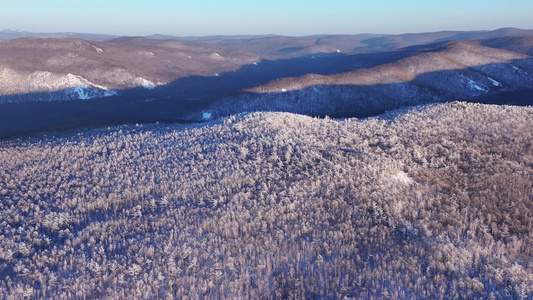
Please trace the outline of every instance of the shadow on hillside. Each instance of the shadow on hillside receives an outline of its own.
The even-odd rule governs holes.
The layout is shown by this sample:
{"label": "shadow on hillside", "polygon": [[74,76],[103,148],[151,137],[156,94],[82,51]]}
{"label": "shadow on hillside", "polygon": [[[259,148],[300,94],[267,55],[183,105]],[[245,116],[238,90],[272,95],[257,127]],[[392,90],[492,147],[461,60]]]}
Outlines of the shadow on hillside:
{"label": "shadow on hillside", "polygon": [[[48,130],[65,130],[82,127],[94,127],[130,123],[174,122],[202,122],[206,112],[214,117],[222,117],[237,113],[255,111],[285,111],[315,116],[352,117],[366,117],[410,105],[458,100],[480,101],[488,103],[529,105],[533,104],[532,82],[520,88],[515,82],[516,78],[510,75],[514,71],[506,64],[485,65],[471,69],[444,71],[423,74],[411,82],[395,84],[364,86],[320,86],[292,92],[259,94],[241,92],[242,89],[249,88],[279,78],[313,73],[325,75],[360,68],[373,66],[399,59],[425,49],[411,49],[387,53],[350,55],[321,55],[274,61],[263,61],[256,65],[247,65],[238,70],[209,77],[194,76],[183,78],[153,90],[138,88],[121,91],[119,95],[100,99],[47,102],[25,101],[41,94],[14,95],[23,102],[0,104],[0,138]],[[472,78],[481,76],[493,69],[505,75],[493,77],[503,83],[502,87],[491,87],[487,93],[461,93],[465,88],[464,83],[452,84],[463,72]]]}
{"label": "shadow on hillside", "polygon": [[241,90],[263,84],[278,78],[296,76],[312,73],[326,75],[361,68],[370,67],[399,59],[413,54],[413,51],[395,51],[389,53],[367,54],[319,54],[295,58],[269,61],[265,60],[258,63],[243,66],[238,70],[222,73],[218,76],[193,76],[182,78],[163,86],[151,90],[140,87],[120,91],[118,96],[87,100],[53,101],[55,99],[64,99],[66,91],[20,94],[0,97],[0,137],[50,130],[63,130],[81,127],[103,126],[128,123],[159,122],[188,122],[190,113],[206,107],[215,100],[227,97],[237,93]]}
{"label": "shadow on hillside", "polygon": [[[242,93],[238,95],[218,100],[204,111],[211,113],[214,118],[218,118],[244,112],[263,111],[281,111],[321,117],[328,116],[336,118],[355,117],[367,117],[379,115],[385,112],[405,107],[433,103],[447,102],[456,100],[489,104],[526,105],[533,105],[533,71],[533,61],[529,59],[513,60],[511,64],[501,63],[489,64],[468,68],[424,73],[407,82],[367,85],[317,85],[302,89],[284,92],[258,93]],[[527,72],[516,66],[527,67]]]}

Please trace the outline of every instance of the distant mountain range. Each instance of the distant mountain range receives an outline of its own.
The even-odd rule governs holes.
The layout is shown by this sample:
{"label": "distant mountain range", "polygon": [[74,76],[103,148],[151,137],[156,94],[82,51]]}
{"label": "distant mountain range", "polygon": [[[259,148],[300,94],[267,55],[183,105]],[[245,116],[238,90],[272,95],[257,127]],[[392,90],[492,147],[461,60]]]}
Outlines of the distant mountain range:
{"label": "distant mountain range", "polygon": [[390,51],[411,46],[424,45],[453,40],[480,40],[509,37],[533,36],[533,30],[527,30],[512,28],[504,28],[492,31],[447,31],[423,33],[417,33],[393,35],[375,34],[340,35],[320,35],[299,37],[277,36],[271,36],[255,38],[243,38],[239,39],[219,37],[205,38],[188,38],[186,42],[208,44],[229,47],[235,49],[245,50],[273,58],[279,58],[294,57],[317,53],[332,53],[336,52],[351,53],[370,53]]}
{"label": "distant mountain range", "polygon": [[103,41],[121,37],[119,36],[103,34],[81,33],[67,32],[43,33],[30,32],[26,31],[14,30],[2,30],[0,33],[0,40],[10,40],[19,38],[24,37],[53,37],[51,36],[57,37],[61,36],[62,37],[74,37],[83,39],[99,41]]}
{"label": "distant mountain range", "polygon": [[[317,53],[327,53],[339,51],[349,53],[368,53],[380,51],[389,51],[410,46],[435,43],[452,40],[482,40],[506,37],[525,36],[533,36],[533,30],[510,28],[502,28],[491,31],[447,31],[420,33],[396,34],[365,34],[343,35],[316,35],[295,37],[291,36],[269,35],[226,35],[191,37],[183,37],[157,34],[144,36],[149,39],[179,40],[187,43],[202,44],[207,44],[228,47],[234,49],[244,50],[273,58],[285,58]],[[32,37],[36,36],[47,37],[54,36],[71,37],[99,41],[107,41],[119,38],[121,36],[101,34],[63,32],[53,33],[36,33],[23,31],[3,30],[0,34],[0,40],[10,40],[25,37]]]}
{"label": "distant mountain range", "polygon": [[[493,31],[459,32],[455,31],[396,35],[324,35],[301,37],[263,36],[193,37],[174,39],[170,36],[126,37],[85,35],[94,39],[80,39],[74,33],[58,34],[63,36],[29,36],[0,42],[0,134],[12,134],[20,131],[135,122],[179,122],[202,121],[248,111],[285,111],[311,115],[344,117],[373,115],[389,110],[410,105],[458,100],[498,103],[533,104],[533,30],[507,28]],[[32,35],[24,32],[4,31],[1,36]]]}

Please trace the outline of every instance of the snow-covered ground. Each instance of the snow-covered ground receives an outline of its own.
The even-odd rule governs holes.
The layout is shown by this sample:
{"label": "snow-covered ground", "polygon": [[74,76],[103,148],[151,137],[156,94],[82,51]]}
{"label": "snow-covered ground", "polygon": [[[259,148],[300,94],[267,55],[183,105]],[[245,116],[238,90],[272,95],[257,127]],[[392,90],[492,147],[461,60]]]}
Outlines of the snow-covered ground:
{"label": "snow-covered ground", "polygon": [[[45,92],[50,92],[58,95],[46,97],[46,101],[82,99],[89,99],[107,97],[112,96],[117,94],[117,92],[106,87],[92,82],[78,75],[69,73],[65,74],[56,74],[46,71],[37,71],[30,73],[26,73],[12,70],[8,68],[3,68],[0,72],[0,90],[4,97],[4,101],[11,102],[7,98],[11,95],[20,95],[27,94],[29,91],[34,93]],[[37,101],[42,100],[37,97],[33,100]],[[63,95],[61,91],[64,91]]]}
{"label": "snow-covered ground", "polygon": [[72,99],[88,100],[91,99],[107,97],[113,96],[117,94],[117,92],[112,90],[92,88],[92,87],[79,86],[68,89],[67,92],[66,90],[67,95],[72,95]]}
{"label": "snow-covered ground", "polygon": [[501,83],[489,77],[488,78],[492,83],[494,86],[501,87],[502,85]]}

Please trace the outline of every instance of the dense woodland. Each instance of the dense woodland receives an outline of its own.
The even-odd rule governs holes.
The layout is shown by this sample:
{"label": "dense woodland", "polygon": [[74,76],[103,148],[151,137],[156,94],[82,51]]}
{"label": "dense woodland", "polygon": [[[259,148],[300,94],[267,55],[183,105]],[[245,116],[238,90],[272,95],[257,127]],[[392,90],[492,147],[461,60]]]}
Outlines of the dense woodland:
{"label": "dense woodland", "polygon": [[351,299],[460,298],[464,299],[533,298],[533,108],[471,104],[456,102],[402,110],[367,119],[320,119],[286,113],[257,113],[240,115],[202,125],[153,124],[51,134],[0,141],[0,299],[48,298],[59,299]]}

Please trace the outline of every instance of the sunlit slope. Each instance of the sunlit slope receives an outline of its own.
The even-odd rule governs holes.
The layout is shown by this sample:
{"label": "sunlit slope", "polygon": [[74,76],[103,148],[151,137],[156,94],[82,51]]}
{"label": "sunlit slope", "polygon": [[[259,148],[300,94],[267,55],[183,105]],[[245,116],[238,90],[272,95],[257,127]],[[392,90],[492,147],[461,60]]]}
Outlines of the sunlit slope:
{"label": "sunlit slope", "polygon": [[253,299],[284,298],[396,298],[513,298],[533,296],[532,241],[531,228],[533,192],[533,109],[528,107],[492,106],[457,102],[405,110],[370,119],[336,121],[283,113],[260,113],[241,115],[201,126],[165,125],[123,126],[0,142],[0,298],[21,297],[126,299],[137,298],[244,298]]}
{"label": "sunlit slope", "polygon": [[[371,67],[329,75],[309,74],[301,76],[276,79],[269,83],[244,90],[241,94],[216,101],[209,109],[216,116],[225,116],[244,111],[282,111],[321,116],[328,115],[337,117],[370,116],[407,106],[456,100],[477,101],[503,93],[518,92],[528,93],[533,87],[533,59],[527,55],[510,51],[482,46],[477,42],[460,42],[454,41],[418,47],[412,50],[415,54],[390,62]],[[504,104],[514,103],[503,95],[497,103]]]}
{"label": "sunlit slope", "polygon": [[[419,77],[425,74],[446,71],[456,70],[481,68],[486,65],[497,64],[505,64],[512,68],[512,61],[531,58],[523,54],[482,46],[472,42],[449,42],[435,45],[428,49],[424,49],[417,54],[389,63],[369,68],[358,69],[350,72],[324,76],[313,74],[292,78],[279,79],[268,84],[251,89],[248,91],[261,93],[272,92],[283,92],[302,89],[317,85],[360,85],[364,86],[400,83],[415,81]],[[489,83],[489,86],[494,86],[488,77],[483,83]],[[531,79],[524,76],[523,81],[530,83]],[[478,71],[482,73],[483,69]]]}
{"label": "sunlit slope", "polygon": [[0,95],[25,94],[35,92],[49,92],[78,87],[103,91],[110,91],[142,86],[150,88],[171,82],[179,78],[193,75],[212,76],[221,72],[235,70],[245,64],[250,64],[257,60],[258,56],[242,51],[229,50],[214,46],[189,45],[175,40],[150,40],[143,38],[122,38],[106,42],[92,41],[69,37],[29,37],[8,41],[0,42]]}

